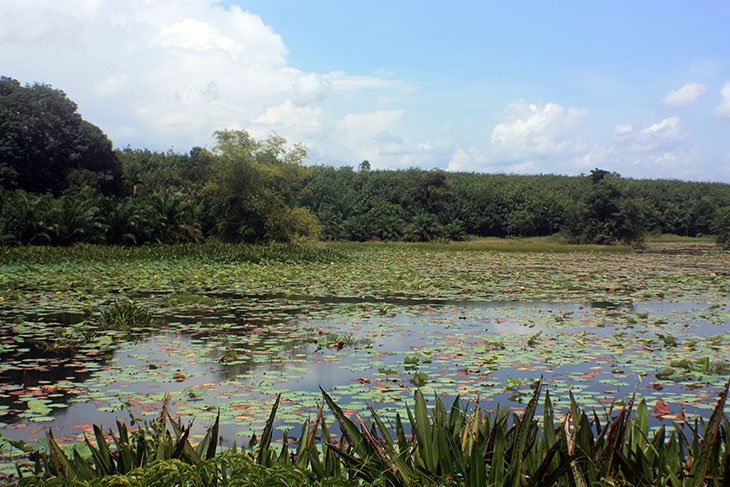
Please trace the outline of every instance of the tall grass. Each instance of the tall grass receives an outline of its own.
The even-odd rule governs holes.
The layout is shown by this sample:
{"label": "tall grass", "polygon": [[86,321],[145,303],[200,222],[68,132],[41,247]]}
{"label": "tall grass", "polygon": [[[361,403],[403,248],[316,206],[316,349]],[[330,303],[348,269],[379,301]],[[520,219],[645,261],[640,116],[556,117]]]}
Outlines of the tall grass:
{"label": "tall grass", "polygon": [[[649,432],[647,404],[633,398],[616,405],[604,416],[582,410],[571,396],[570,410],[564,418],[556,417],[549,394],[545,392],[542,418],[535,416],[542,391],[541,380],[521,415],[499,407],[495,413],[482,413],[478,404],[463,406],[457,398],[448,411],[437,395],[430,413],[420,389],[415,391],[413,407],[406,410],[406,419],[397,414],[393,423],[386,424],[372,408],[367,423],[358,416],[349,417],[324,390],[321,394],[341,433],[333,434],[321,406],[315,419],[304,421],[295,451],[290,450],[286,432],[281,447],[273,448],[272,434],[280,397],[276,400],[260,439],[253,437],[246,448],[219,453],[218,418],[201,442],[193,447],[188,438],[190,428],[170,418],[164,405],[160,417],[131,434],[121,422],[108,441],[98,426],[94,428],[95,443],[85,440],[91,455],[86,459],[75,449],[69,456],[48,433],[48,449],[33,453],[36,459],[31,475],[26,472],[19,482],[21,486],[50,485],[131,485],[135,486],[346,485],[410,486],[442,485],[531,487],[544,486],[669,486],[673,487],[724,486],[730,482],[730,422],[724,413],[728,384],[722,392],[709,420],[698,419]],[[15,447],[32,450],[25,445],[14,441]]]}
{"label": "tall grass", "polygon": [[185,259],[199,260],[207,262],[241,262],[256,263],[269,261],[298,263],[311,262],[328,262],[343,259],[343,253],[330,246],[315,242],[287,243],[275,243],[255,245],[249,244],[231,244],[210,240],[202,243],[175,244],[171,245],[155,244],[131,247],[87,244],[80,244],[68,247],[25,246],[13,247],[0,247],[0,264],[13,263],[24,261],[54,263],[69,260],[103,262],[136,262],[150,260],[159,260],[163,261]]}
{"label": "tall grass", "polygon": [[584,252],[619,253],[628,253],[633,251],[632,247],[625,245],[572,244],[564,242],[557,236],[549,236],[545,237],[495,238],[476,238],[463,241],[404,242],[339,242],[331,244],[337,248],[344,249],[358,249],[397,248],[418,249],[434,251],[489,251],[512,252],[540,252],[561,253]]}

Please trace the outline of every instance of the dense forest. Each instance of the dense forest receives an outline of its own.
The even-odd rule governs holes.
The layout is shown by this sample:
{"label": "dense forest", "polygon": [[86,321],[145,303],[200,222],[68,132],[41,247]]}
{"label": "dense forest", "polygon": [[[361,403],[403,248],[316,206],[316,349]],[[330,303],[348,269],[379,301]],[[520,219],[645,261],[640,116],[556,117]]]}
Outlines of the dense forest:
{"label": "dense forest", "polygon": [[215,238],[230,242],[297,241],[304,239],[349,240],[458,240],[473,236],[540,236],[561,233],[569,242],[640,244],[647,233],[672,233],[686,236],[715,235],[726,248],[730,240],[730,184],[656,180],[633,180],[599,168],[580,176],[454,173],[437,170],[373,170],[367,160],[356,168],[304,164],[308,151],[275,135],[257,141],[244,131],[219,130],[213,150],[195,147],[189,153],[161,152],[130,148],[115,151],[106,135],[97,127],[83,120],[75,105],[63,92],[42,84],[22,86],[18,81],[3,76],[0,80],[0,242],[5,245],[26,244],[67,245],[80,242],[138,245],[151,242],[173,243]]}

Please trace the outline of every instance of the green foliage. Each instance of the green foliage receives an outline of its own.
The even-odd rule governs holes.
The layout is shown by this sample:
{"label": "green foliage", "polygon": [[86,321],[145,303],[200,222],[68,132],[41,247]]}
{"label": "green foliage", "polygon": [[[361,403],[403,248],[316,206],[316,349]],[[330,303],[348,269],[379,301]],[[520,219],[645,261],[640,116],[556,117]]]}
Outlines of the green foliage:
{"label": "green foliage", "polygon": [[76,112],[77,106],[61,91],[44,84],[38,84],[22,86],[18,81],[7,77],[0,77],[0,184],[7,188],[16,188],[38,193],[50,192],[58,196],[68,185],[68,177],[76,170],[86,170],[99,175],[97,183],[105,192],[116,192],[121,174],[119,162],[113,152],[111,142],[99,128],[87,122]]}
{"label": "green foliage", "polygon": [[407,239],[411,241],[423,242],[435,240],[444,236],[445,232],[444,228],[439,224],[436,216],[430,213],[422,212],[414,216],[406,230]]}
{"label": "green foliage", "polygon": [[[193,446],[188,439],[190,429],[169,417],[165,405],[159,417],[131,434],[122,423],[117,423],[117,433],[111,433],[111,443],[98,427],[94,428],[95,444],[85,439],[90,455],[85,457],[75,447],[69,456],[49,431],[46,451],[32,453],[37,458],[32,475],[21,477],[20,486],[51,485],[189,485],[193,486],[288,485],[365,485],[403,486],[450,485],[487,486],[641,486],[658,485],[679,486],[723,485],[730,463],[727,431],[730,424],[723,412],[730,383],[725,387],[708,422],[697,420],[684,431],[677,424],[669,433],[664,425],[650,434],[647,405],[642,399],[634,410],[635,398],[627,399],[616,415],[613,404],[603,420],[595,413],[589,415],[578,407],[571,394],[570,411],[562,421],[556,417],[549,395],[546,391],[541,420],[536,415],[543,382],[539,380],[522,415],[498,408],[496,412],[483,414],[478,404],[463,409],[457,397],[448,412],[437,394],[430,415],[420,388],[415,391],[413,409],[407,407],[408,429],[398,414],[389,428],[371,407],[369,424],[351,420],[325,391],[321,391],[342,435],[337,443],[331,435],[321,406],[313,423],[304,421],[295,453],[283,447],[278,455],[272,447],[272,433],[280,396],[276,400],[259,442],[253,437],[248,450],[239,451],[236,445],[228,452],[215,454],[219,441],[218,418],[199,444]],[[22,442],[10,442],[27,453],[33,450]]]}
{"label": "green foliage", "polygon": [[[111,443],[98,425],[93,425],[95,443],[86,438],[84,444],[91,456],[83,456],[79,448],[75,446],[68,452],[57,443],[51,429],[46,436],[47,450],[35,453],[34,476],[20,479],[20,486],[45,485],[57,479],[74,482],[78,485],[129,485],[122,480],[132,481],[130,485],[149,485],[153,479],[156,485],[179,485],[194,478],[194,485],[209,485],[217,473],[206,468],[216,456],[216,447],[219,440],[219,418],[195,447],[190,444],[189,437],[191,425],[185,426],[169,417],[167,410],[167,397],[158,419],[146,421],[131,434],[126,425],[117,421],[117,433],[110,432]],[[24,443],[10,440],[12,445],[24,450],[29,449]],[[141,421],[132,418],[133,425]],[[169,419],[170,428],[166,427]],[[247,457],[240,460],[251,460]]]}
{"label": "green foliage", "polygon": [[115,302],[103,309],[97,319],[99,326],[103,329],[108,329],[125,330],[136,326],[149,324],[152,318],[151,314],[140,307],[130,300],[120,300]]}
{"label": "green foliage", "polygon": [[467,234],[464,225],[460,220],[456,219],[446,224],[444,228],[446,235],[449,240],[456,241],[462,241],[466,240]]}
{"label": "green foliage", "polygon": [[0,207],[0,237],[3,244],[41,244],[68,245],[80,241],[95,242],[102,240],[105,227],[95,198],[89,198],[84,195],[65,195],[54,199],[50,194],[36,195],[19,190],[5,194]]}
{"label": "green foliage", "polygon": [[48,195],[34,195],[19,190],[12,193],[4,193],[0,210],[0,237],[5,245],[24,244],[35,244],[48,243],[50,239],[47,230],[46,218],[52,197]]}
{"label": "green foliage", "polygon": [[717,243],[725,250],[730,250],[730,206],[725,206],[718,210],[715,224],[717,231]]}
{"label": "green foliage", "polygon": [[6,247],[0,250],[0,263],[10,263],[25,260],[55,263],[73,261],[90,261],[102,263],[129,263],[137,265],[141,262],[187,260],[193,265],[208,263],[241,263],[284,262],[289,263],[330,262],[345,259],[344,255],[336,249],[316,243],[301,242],[297,243],[274,243],[265,245],[229,244],[214,240],[210,240],[205,242],[175,245],[165,245],[157,244],[134,247],[110,247],[86,244],[60,248],[31,246],[25,247]]}
{"label": "green foliage", "polygon": [[76,114],[76,105],[62,92],[45,85],[22,86],[16,80],[1,77],[0,90],[0,245],[70,245],[78,242],[123,245],[194,242],[212,237],[229,242],[299,242],[304,240],[397,241],[467,240],[467,236],[494,237],[534,237],[558,234],[577,244],[625,244],[640,247],[647,232],[691,236],[715,234],[720,245],[728,249],[730,185],[660,180],[631,180],[600,168],[580,177],[450,173],[439,170],[374,170],[369,161],[363,161],[355,171],[352,167],[302,166],[307,150],[275,135],[257,141],[245,131],[216,131],[217,145],[212,152],[196,146],[187,154],[128,148],[114,152],[105,134]]}
{"label": "green foliage", "polygon": [[357,338],[351,335],[332,333],[328,333],[324,334],[321,334],[316,338],[312,340],[318,345],[319,349],[328,348],[340,350],[346,347],[355,347],[372,345],[372,340],[368,338]]}
{"label": "green foliage", "polygon": [[104,197],[87,193],[72,195],[66,194],[54,199],[50,194],[38,195],[18,190],[5,194],[0,202],[0,237],[5,245],[30,244],[70,245],[77,242],[137,245],[150,242],[167,243],[178,243],[202,240],[202,233],[194,217],[194,207],[187,198],[179,194],[164,192],[140,198],[122,198]]}
{"label": "green foliage", "polygon": [[318,238],[321,230],[316,218],[304,207],[297,207],[295,195],[300,174],[300,165],[307,151],[299,145],[287,150],[285,140],[274,135],[263,141],[256,141],[244,131],[218,131],[216,151],[219,156],[213,161],[210,178],[204,190],[204,196],[209,205],[209,217],[214,223],[214,232],[224,240],[252,242],[264,240],[283,241],[294,241],[302,237]]}
{"label": "green foliage", "polygon": [[611,244],[622,243],[632,245],[638,245],[642,243],[646,232],[643,204],[640,200],[634,197],[631,188],[617,175],[596,168],[590,177],[591,187],[583,196],[581,200],[575,203],[572,209],[573,213],[567,222],[566,229],[571,238],[582,243]]}
{"label": "green foliage", "polygon": [[183,193],[189,196],[200,191],[210,176],[210,167],[214,157],[212,153],[199,147],[193,148],[188,155],[176,153],[171,150],[166,152],[154,152],[147,150],[135,150],[129,147],[115,153],[121,162],[123,170],[123,184],[125,194],[132,196],[143,196],[163,192]]}

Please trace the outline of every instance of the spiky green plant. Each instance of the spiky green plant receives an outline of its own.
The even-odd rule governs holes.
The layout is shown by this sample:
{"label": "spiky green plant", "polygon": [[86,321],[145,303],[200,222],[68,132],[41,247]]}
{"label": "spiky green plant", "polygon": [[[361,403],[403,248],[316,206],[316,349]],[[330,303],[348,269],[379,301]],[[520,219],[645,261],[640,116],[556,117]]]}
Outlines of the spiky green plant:
{"label": "spiky green plant", "polygon": [[150,324],[153,316],[148,312],[130,300],[116,300],[110,305],[103,309],[97,319],[99,326],[104,329],[116,329],[120,330],[129,329],[134,326]]}
{"label": "spiky green plant", "polygon": [[[634,408],[635,398],[611,406],[605,417],[581,410],[572,397],[569,411],[561,421],[557,418],[549,395],[546,391],[541,422],[536,416],[543,381],[539,381],[522,415],[498,408],[494,413],[482,414],[478,405],[463,407],[457,398],[447,411],[437,394],[430,414],[421,390],[415,391],[413,408],[407,408],[407,424],[396,414],[394,424],[387,425],[371,407],[369,421],[348,417],[324,390],[323,397],[342,433],[339,439],[332,436],[321,406],[314,421],[303,423],[295,454],[289,451],[287,434],[278,453],[271,445],[280,395],[276,400],[259,441],[255,436],[241,452],[234,444],[229,452],[216,454],[219,419],[196,447],[187,440],[191,428],[171,419],[165,405],[159,417],[131,435],[120,422],[110,444],[99,427],[94,428],[95,443],[85,440],[92,457],[84,458],[76,449],[69,457],[49,433],[47,451],[34,453],[37,457],[34,474],[20,479],[21,486],[50,485],[187,485],[191,486],[336,485],[417,486],[443,485],[532,487],[543,486],[625,486],[718,487],[728,485],[730,466],[730,422],[723,412],[730,382],[726,385],[710,418],[674,426],[669,433],[664,425],[650,435],[647,406],[643,399]],[[31,450],[26,445],[14,442],[15,447]]]}

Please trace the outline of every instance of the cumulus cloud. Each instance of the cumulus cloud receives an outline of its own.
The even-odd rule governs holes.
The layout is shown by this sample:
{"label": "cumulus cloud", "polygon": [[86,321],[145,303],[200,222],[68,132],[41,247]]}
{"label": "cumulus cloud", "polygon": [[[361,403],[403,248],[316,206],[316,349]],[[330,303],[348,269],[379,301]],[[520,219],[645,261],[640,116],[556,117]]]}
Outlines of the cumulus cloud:
{"label": "cumulus cloud", "polygon": [[687,143],[688,133],[683,127],[681,119],[677,116],[667,117],[655,122],[642,124],[627,122],[616,124],[612,132],[595,142],[584,142],[579,135],[579,127],[588,114],[584,109],[564,107],[551,103],[541,106],[519,102],[510,103],[500,115],[500,119],[491,132],[490,144],[478,147],[456,147],[451,155],[447,168],[452,171],[476,171],[480,172],[581,174],[598,167],[618,172],[625,176],[655,178],[668,177],[718,179],[718,168],[703,168],[701,150]]}
{"label": "cumulus cloud", "polygon": [[720,104],[715,108],[715,114],[721,117],[726,118],[730,118],[730,81],[726,82],[721,91],[722,100]]}
{"label": "cumulus cloud", "polygon": [[494,127],[491,138],[493,149],[514,158],[543,153],[563,152],[569,149],[572,143],[563,136],[580,120],[587,114],[586,110],[578,108],[565,108],[555,103],[548,103],[541,107],[534,104],[528,104],[523,101],[509,103],[503,113],[503,120]]}
{"label": "cumulus cloud", "polygon": [[[397,96],[413,88],[389,74],[350,74],[340,71],[320,73],[302,71],[287,61],[288,49],[283,40],[261,17],[234,5],[227,7],[214,0],[190,0],[106,2],[91,0],[39,0],[31,3],[15,0],[0,2],[0,63],[6,70],[3,74],[27,82],[45,82],[63,90],[80,106],[79,110],[86,119],[102,127],[118,145],[146,146],[157,149],[184,148],[211,143],[213,130],[227,128],[244,128],[259,136],[266,136],[272,130],[295,142],[306,140],[316,145],[314,152],[326,151],[337,121],[347,113],[347,108],[340,108],[339,97],[376,91],[375,96]],[[329,101],[332,108],[322,108]]]}
{"label": "cumulus cloud", "polygon": [[322,108],[315,108],[296,106],[291,100],[287,100],[280,105],[270,107],[260,116],[256,120],[257,123],[271,125],[277,127],[294,127],[297,131],[307,132],[317,130],[320,126],[319,117],[322,112]]}
{"label": "cumulus cloud", "polygon": [[388,166],[385,156],[404,151],[409,142],[404,135],[405,125],[403,121],[404,110],[398,109],[396,110],[379,110],[362,113],[350,113],[344,116],[336,125],[336,139],[346,147],[348,153],[343,154],[345,160],[353,161],[360,160],[369,160],[374,168]]}
{"label": "cumulus cloud", "polygon": [[686,84],[677,90],[671,91],[662,101],[664,106],[672,108],[684,107],[693,103],[702,95],[707,91],[705,84],[694,82]]}
{"label": "cumulus cloud", "polygon": [[355,165],[364,160],[368,160],[373,168],[398,168],[421,167],[427,168],[442,167],[453,151],[453,142],[449,136],[440,136],[430,140],[423,140],[411,135],[404,118],[406,112],[402,109],[393,109],[356,113],[349,113],[337,121],[332,139],[340,143],[339,147],[333,147],[332,154],[335,154],[339,161]]}
{"label": "cumulus cloud", "polygon": [[[184,150],[196,145],[211,145],[213,131],[226,128],[249,130],[254,137],[264,137],[274,131],[291,141],[307,144],[313,161],[356,165],[365,158],[375,167],[448,167],[453,170],[523,172],[581,173],[598,166],[618,170],[627,162],[649,168],[653,164],[685,164],[693,152],[685,147],[687,135],[678,117],[669,117],[654,123],[621,123],[593,143],[583,142],[582,129],[589,112],[582,108],[551,103],[534,104],[519,100],[508,104],[491,122],[487,121],[478,135],[469,135],[471,127],[457,126],[452,132],[423,136],[429,129],[437,134],[440,129],[423,120],[440,115],[436,106],[430,114],[429,100],[418,100],[416,84],[400,80],[396,74],[381,69],[371,74],[339,71],[308,72],[289,62],[286,41],[261,17],[232,4],[215,0],[186,0],[103,2],[96,0],[0,0],[0,63],[6,75],[24,82],[45,82],[65,91],[77,104],[84,118],[100,126],[118,146]],[[664,97],[666,106],[681,106],[696,100],[706,89],[699,83],[690,83]],[[730,119],[730,81],[722,89],[723,100],[715,109],[716,115]],[[418,105],[425,117],[418,119],[402,107]]]}
{"label": "cumulus cloud", "polygon": [[313,73],[302,73],[295,77],[293,86],[294,98],[295,104],[304,105],[319,102],[326,98],[332,89],[330,80],[323,76]]}
{"label": "cumulus cloud", "polygon": [[586,109],[571,107],[566,108],[556,103],[548,103],[544,105],[529,104],[522,100],[510,102],[499,116],[500,121],[493,128],[490,140],[491,144],[485,148],[458,148],[449,161],[448,169],[456,171],[475,171],[484,170],[522,173],[530,172],[556,171],[548,169],[559,160],[566,172],[571,172],[579,154],[584,148],[574,131],[578,123],[586,117],[587,113]]}
{"label": "cumulus cloud", "polygon": [[123,73],[116,73],[105,78],[97,82],[92,85],[92,93],[98,97],[102,97],[116,94],[124,90],[128,85],[129,80],[127,75]]}
{"label": "cumulus cloud", "polygon": [[656,178],[672,177],[694,179],[700,177],[710,179],[716,171],[700,168],[700,152],[696,147],[687,144],[688,132],[683,128],[680,117],[672,116],[636,129],[630,124],[619,124],[613,134],[613,143],[603,149],[603,161],[607,167],[624,175],[635,177]]}
{"label": "cumulus cloud", "polygon": [[669,117],[638,130],[633,130],[631,124],[619,125],[614,133],[614,141],[619,144],[622,150],[634,153],[659,151],[678,146],[686,138],[687,134],[682,128],[680,118],[675,116]]}

